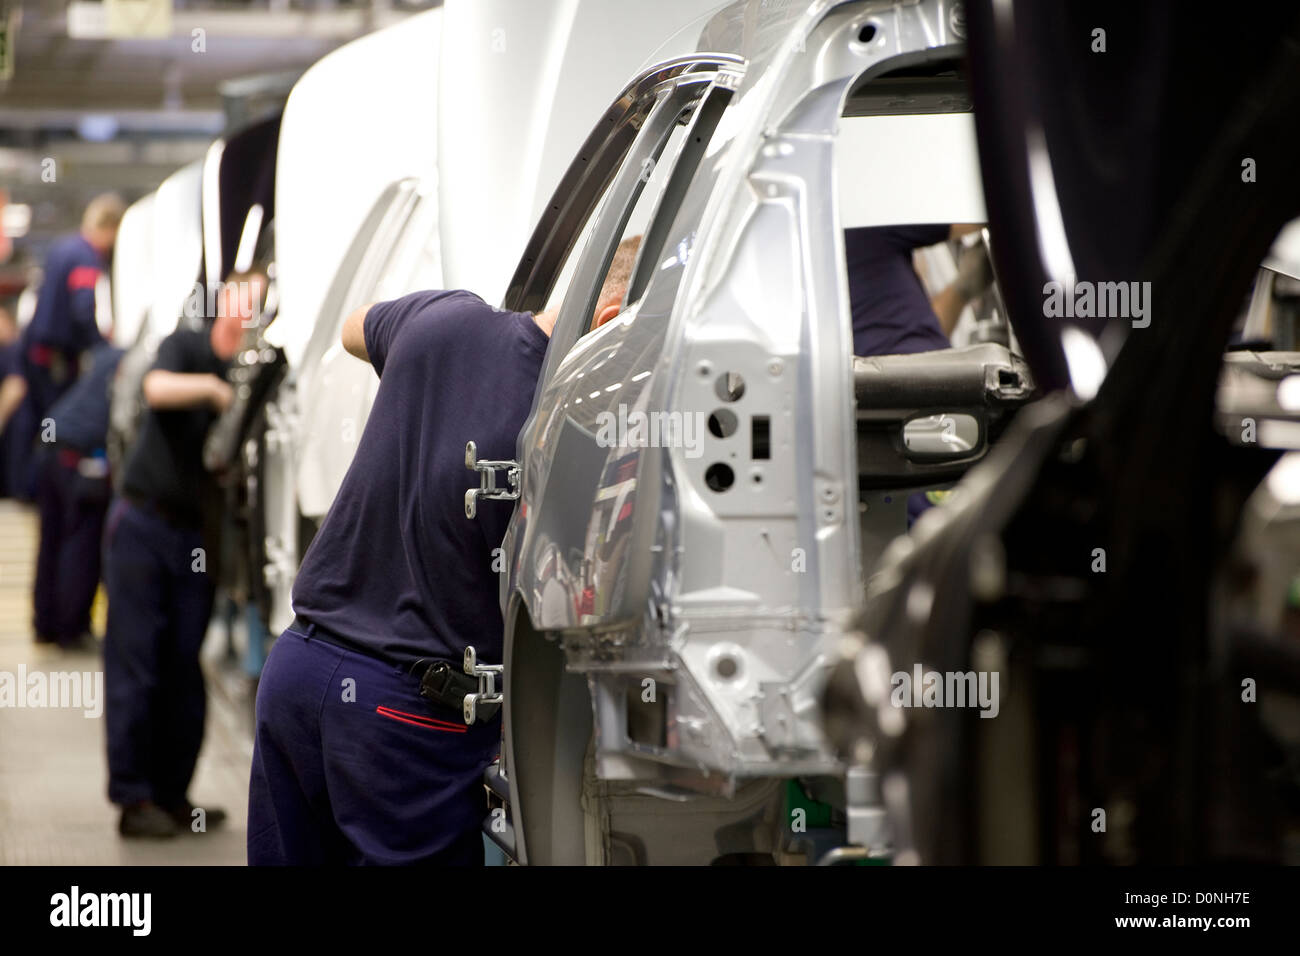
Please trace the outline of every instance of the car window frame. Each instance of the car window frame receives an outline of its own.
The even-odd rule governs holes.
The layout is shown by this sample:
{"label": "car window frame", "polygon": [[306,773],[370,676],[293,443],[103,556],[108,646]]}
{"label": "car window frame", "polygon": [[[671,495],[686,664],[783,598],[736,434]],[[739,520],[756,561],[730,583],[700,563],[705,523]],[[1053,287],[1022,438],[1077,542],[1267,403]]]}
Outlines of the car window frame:
{"label": "car window frame", "polygon": [[[647,70],[632,81],[597,124],[556,189],[530,239],[509,286],[502,308],[512,311],[535,312],[543,309],[571,255],[578,255],[578,265],[563,296],[538,388],[542,389],[564,357],[590,327],[591,315],[617,246],[646,183],[642,170],[645,158],[659,159],[683,111],[694,103],[697,108],[688,123],[695,124],[703,112],[699,108],[724,72],[731,73],[744,65],[738,57],[722,54],[698,54],[671,60]],[[675,181],[678,163],[670,172],[664,193]],[[581,248],[574,250],[583,234],[587,237]],[[641,268],[639,255],[634,274]]]}

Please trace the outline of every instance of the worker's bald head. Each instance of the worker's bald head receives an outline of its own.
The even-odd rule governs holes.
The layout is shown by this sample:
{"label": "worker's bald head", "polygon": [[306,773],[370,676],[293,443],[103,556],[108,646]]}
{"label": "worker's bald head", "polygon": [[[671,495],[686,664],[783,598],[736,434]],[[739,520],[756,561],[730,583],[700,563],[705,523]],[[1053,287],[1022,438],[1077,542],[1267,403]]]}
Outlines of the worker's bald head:
{"label": "worker's bald head", "polygon": [[616,249],[597,302],[592,328],[597,328],[614,318],[621,312],[623,300],[626,295],[642,236],[636,235],[622,240]]}
{"label": "worker's bald head", "polygon": [[122,199],[114,193],[105,193],[95,197],[87,206],[83,214],[81,232],[85,239],[101,252],[105,253],[113,247],[119,226],[124,215],[126,207]]}
{"label": "worker's bald head", "polygon": [[224,360],[233,356],[238,349],[245,329],[256,327],[259,323],[268,283],[265,273],[259,269],[253,269],[233,273],[220,285],[216,313],[212,318],[211,341],[215,353]]}
{"label": "worker's bald head", "polygon": [[[642,236],[638,235],[623,239],[617,247],[599,294],[592,320],[587,331],[592,331],[618,315],[622,309],[622,304],[627,292]],[[533,320],[548,336],[552,335],[559,310],[553,308],[534,314]]]}

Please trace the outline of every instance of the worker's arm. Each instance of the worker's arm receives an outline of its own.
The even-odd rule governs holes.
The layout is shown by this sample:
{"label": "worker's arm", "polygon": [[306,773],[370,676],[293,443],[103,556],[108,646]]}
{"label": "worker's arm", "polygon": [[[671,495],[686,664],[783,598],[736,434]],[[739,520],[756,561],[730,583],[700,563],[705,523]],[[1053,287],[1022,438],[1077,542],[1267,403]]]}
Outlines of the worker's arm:
{"label": "worker's arm", "polygon": [[413,355],[424,354],[431,348],[440,326],[439,316],[450,314],[442,310],[447,307],[454,309],[453,301],[470,294],[461,290],[428,290],[408,294],[397,299],[373,303],[357,309],[346,318],[340,341],[347,352],[369,363],[382,378],[390,351],[398,347],[399,339],[404,343],[401,347]]}
{"label": "worker's arm", "polygon": [[79,351],[88,351],[96,345],[102,337],[97,321],[97,306],[96,287],[101,271],[98,265],[84,261],[70,270],[67,281],[68,307],[74,346]]}
{"label": "worker's arm", "polygon": [[967,300],[958,292],[954,284],[951,284],[929,300],[931,307],[939,321],[940,327],[944,335],[950,337],[961,314],[967,304]]}
{"label": "worker's arm", "polygon": [[233,399],[233,389],[226,381],[211,373],[184,373],[155,368],[145,374],[142,385],[145,400],[151,409],[159,410],[193,408],[207,405],[219,412],[224,411]]}
{"label": "worker's arm", "polygon": [[[971,301],[979,297],[992,281],[993,275],[985,247],[981,242],[962,249],[958,263],[958,274],[955,280],[931,299],[931,306],[945,335],[950,336],[963,310]],[[954,236],[976,230],[979,226],[953,226]],[[957,233],[960,228],[963,232]]]}
{"label": "worker's arm", "polygon": [[373,303],[361,307],[355,310],[345,319],[341,338],[342,344],[347,352],[364,361],[370,362],[365,340],[364,327],[365,318],[372,307]]}
{"label": "worker's arm", "polygon": [[25,377],[20,374],[11,374],[4,377],[0,384],[0,432],[3,432],[12,416],[21,404],[26,395],[27,385]]}

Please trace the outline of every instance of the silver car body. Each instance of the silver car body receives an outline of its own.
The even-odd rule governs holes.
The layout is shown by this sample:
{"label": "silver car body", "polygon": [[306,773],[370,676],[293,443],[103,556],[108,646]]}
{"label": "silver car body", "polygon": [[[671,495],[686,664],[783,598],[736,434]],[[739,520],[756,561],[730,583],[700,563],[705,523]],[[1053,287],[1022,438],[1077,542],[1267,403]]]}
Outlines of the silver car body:
{"label": "silver car body", "polygon": [[[779,779],[842,773],[822,734],[816,701],[835,647],[862,608],[867,567],[886,541],[905,529],[904,495],[858,495],[853,366],[842,227],[868,224],[981,221],[984,212],[970,116],[958,103],[925,115],[842,117],[849,92],[862,79],[898,66],[961,56],[961,5],[947,2],[777,4],[756,1],[729,6],[703,30],[697,55],[663,63],[629,86],[588,141],[525,253],[505,305],[535,309],[552,298],[560,263],[583,229],[533,409],[519,440],[521,495],[506,539],[502,599],[506,613],[504,774],[489,775],[513,815],[509,849],[523,862],[706,862],[722,851],[726,831],[742,849],[772,852],[781,838]],[[623,314],[584,336],[614,242],[625,233],[647,169],[668,179],[649,220]],[[926,175],[918,154],[884,157],[893,135],[916,149],[929,125],[955,149],[948,176]],[[894,169],[880,196],[845,185],[845,163]],[[640,413],[677,429],[667,441],[632,435],[621,423]],[[598,148],[625,126],[631,142],[611,170],[581,171],[602,162]],[[685,135],[666,147],[679,123],[688,123]],[[689,425],[724,421],[718,432]]]}

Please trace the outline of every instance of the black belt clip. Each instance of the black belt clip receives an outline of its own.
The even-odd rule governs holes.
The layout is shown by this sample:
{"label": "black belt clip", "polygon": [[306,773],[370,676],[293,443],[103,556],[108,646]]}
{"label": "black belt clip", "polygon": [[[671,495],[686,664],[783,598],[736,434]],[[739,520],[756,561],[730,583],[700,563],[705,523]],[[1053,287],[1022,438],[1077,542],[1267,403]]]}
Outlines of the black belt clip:
{"label": "black belt clip", "polygon": [[[421,677],[419,692],[422,698],[436,705],[451,709],[464,718],[466,714],[466,698],[476,696],[479,691],[479,680],[475,677],[457,670],[449,662],[438,660],[428,663]],[[500,708],[500,702],[484,703],[476,706],[472,712],[478,719],[490,720]],[[465,723],[474,723],[473,719],[468,719]],[[417,667],[424,662],[417,662]]]}

